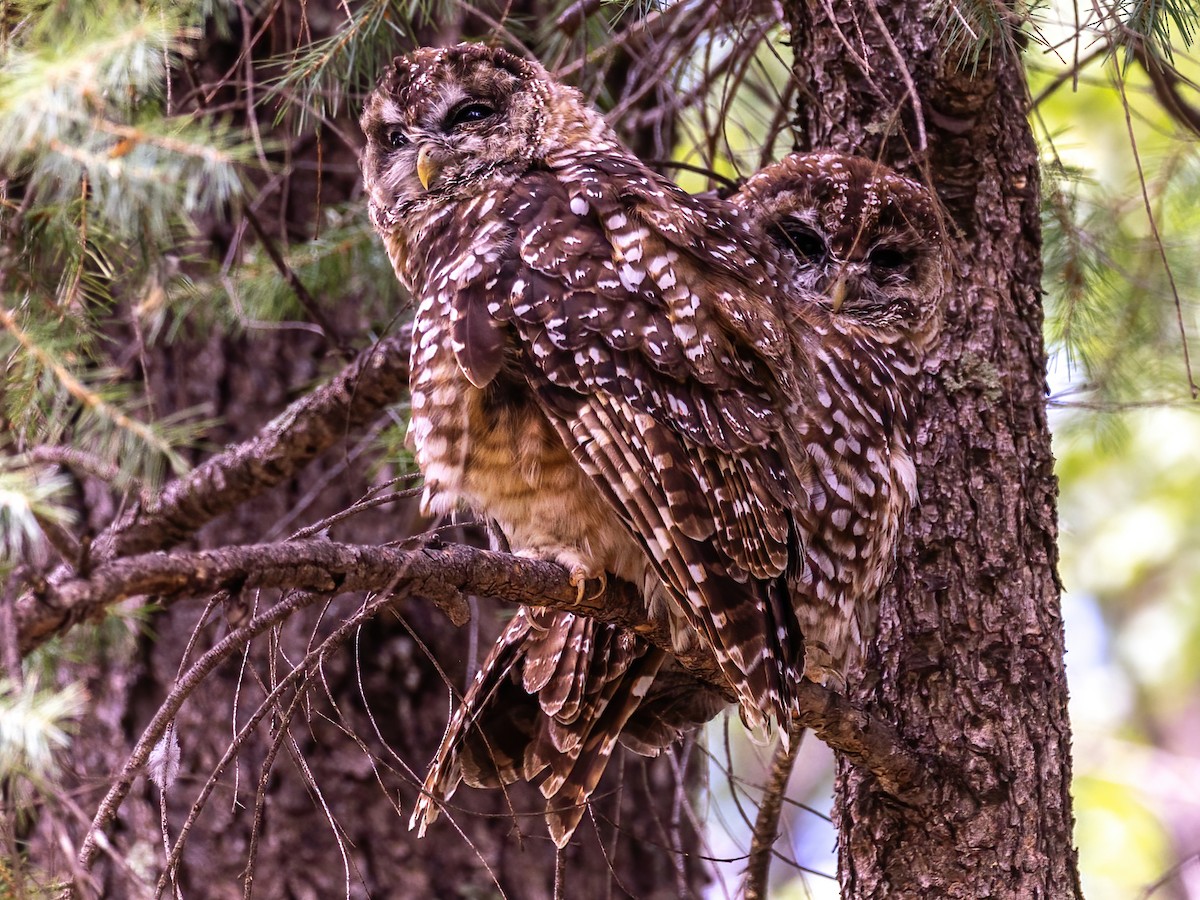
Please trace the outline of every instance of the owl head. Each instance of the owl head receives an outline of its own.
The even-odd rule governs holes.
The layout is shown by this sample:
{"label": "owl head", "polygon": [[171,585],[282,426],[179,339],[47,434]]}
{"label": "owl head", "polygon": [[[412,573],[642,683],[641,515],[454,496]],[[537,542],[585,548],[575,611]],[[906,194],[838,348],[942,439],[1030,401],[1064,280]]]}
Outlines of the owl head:
{"label": "owl head", "polygon": [[813,297],[833,315],[871,330],[875,335],[925,343],[933,338],[940,323],[945,274],[942,233],[934,197],[921,185],[867,159],[830,153],[792,155],[752,176],[730,200],[781,250],[797,296]]}
{"label": "owl head", "polygon": [[500,49],[476,44],[463,44],[447,48],[422,48],[396,59],[366,103],[360,124],[368,140],[362,163],[372,220],[381,230],[399,221],[411,207],[474,195],[490,180],[517,177],[546,147],[547,123],[556,91],[570,90],[555,85],[541,66]]}

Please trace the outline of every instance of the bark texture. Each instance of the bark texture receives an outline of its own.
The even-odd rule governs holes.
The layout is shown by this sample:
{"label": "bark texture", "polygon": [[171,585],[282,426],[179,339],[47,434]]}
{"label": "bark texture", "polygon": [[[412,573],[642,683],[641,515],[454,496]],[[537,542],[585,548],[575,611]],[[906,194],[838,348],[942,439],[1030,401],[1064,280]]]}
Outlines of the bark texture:
{"label": "bark texture", "polygon": [[913,807],[894,803],[864,770],[840,759],[836,811],[844,898],[1080,898],[1072,836],[1070,746],[1056,547],[1056,488],[1044,402],[1038,164],[1026,115],[1027,93],[1017,48],[996,43],[975,72],[957,69],[938,18],[946,12],[938,3],[846,4],[788,3],[800,92],[797,138],[802,149],[832,147],[877,157],[934,186],[946,208],[957,264],[946,328],[927,383],[919,435],[918,478],[921,497],[899,551],[899,571],[883,598],[875,671],[857,699],[895,725],[919,752],[929,755],[950,791],[932,804]]}

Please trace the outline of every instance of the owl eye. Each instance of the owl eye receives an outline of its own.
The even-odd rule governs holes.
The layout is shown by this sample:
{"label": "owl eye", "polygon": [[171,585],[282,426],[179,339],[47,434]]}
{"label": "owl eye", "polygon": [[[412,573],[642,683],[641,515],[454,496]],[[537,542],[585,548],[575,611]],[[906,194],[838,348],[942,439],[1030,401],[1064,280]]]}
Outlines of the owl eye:
{"label": "owl eye", "polygon": [[771,236],[777,245],[799,257],[802,262],[822,262],[827,255],[827,248],[824,240],[817,232],[794,219],[785,219],[772,230]]}
{"label": "owl eye", "polygon": [[386,143],[393,149],[398,149],[408,144],[409,140],[403,132],[397,129],[389,131],[386,135]]}
{"label": "owl eye", "polygon": [[457,108],[447,117],[445,129],[451,131],[463,126],[473,124],[484,120],[495,114],[495,109],[486,103],[478,102],[469,102]]}
{"label": "owl eye", "polygon": [[869,262],[875,267],[886,270],[895,271],[905,267],[909,261],[908,255],[896,248],[882,247],[872,251],[869,256]]}

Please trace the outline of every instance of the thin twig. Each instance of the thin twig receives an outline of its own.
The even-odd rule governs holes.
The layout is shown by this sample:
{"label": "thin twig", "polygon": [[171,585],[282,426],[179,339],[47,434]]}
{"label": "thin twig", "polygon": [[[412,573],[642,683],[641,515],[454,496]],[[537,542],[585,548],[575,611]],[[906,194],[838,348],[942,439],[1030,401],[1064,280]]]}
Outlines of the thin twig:
{"label": "thin twig", "polygon": [[174,719],[183,703],[211,671],[228,656],[244,645],[253,637],[271,627],[297,610],[321,599],[319,595],[296,593],[233,632],[203,655],[174,686],[144,731],[119,775],[100,804],[80,847],[78,858],[82,870],[90,869],[100,845],[103,830],[112,820],[130,789],[137,774],[146,764],[151,752]]}
{"label": "thin twig", "polygon": [[243,209],[243,214],[273,264],[293,292],[304,309],[323,332],[326,338],[346,360],[353,358],[353,351],[293,269],[288,264],[279,251],[250,207]]}
{"label": "thin twig", "polygon": [[763,787],[763,795],[753,829],[751,845],[748,859],[744,900],[765,900],[768,895],[769,872],[785,794],[803,738],[804,728],[795,728],[791,733],[788,741],[781,740],[773,756],[767,780]]}
{"label": "thin twig", "polygon": [[922,102],[906,58],[897,45],[874,0],[867,0],[867,6],[896,64],[896,70],[904,81],[913,112],[917,133],[917,150],[923,153],[927,148],[927,134]]}
{"label": "thin twig", "polygon": [[1125,82],[1119,66],[1115,66],[1114,73],[1122,104],[1130,148],[1137,171],[1140,190],[1150,230],[1167,278],[1174,302],[1185,373],[1192,398],[1200,397],[1200,389],[1193,376],[1187,334],[1180,295],[1152,206],[1134,130]]}
{"label": "thin twig", "polygon": [[403,399],[408,389],[408,365],[411,340],[407,328],[382,340],[362,352],[330,382],[294,402],[249,440],[233,445],[184,476],[168,484],[154,504],[139,507],[119,520],[97,538],[95,554],[98,560],[172,547],[208,523],[290,478],[313,459],[353,432],[372,422],[384,408]]}
{"label": "thin twig", "polygon": [[163,874],[177,866],[186,840],[212,792],[220,781],[220,776],[236,756],[253,731],[267,714],[276,707],[282,694],[294,686],[300,689],[297,683],[309,676],[311,667],[323,660],[326,654],[337,648],[361,622],[372,616],[391,599],[377,597],[370,601],[355,615],[346,620],[317,648],[306,655],[305,659],[288,673],[266,697],[238,732],[214,768],[193,805],[183,825]]}
{"label": "thin twig", "polygon": [[1092,62],[1110,52],[1110,46],[1106,41],[1083,57],[1077,58],[1072,66],[1059,72],[1050,83],[1046,85],[1030,103],[1027,110],[1031,112],[1052,95],[1069,80],[1073,85],[1073,89],[1077,89],[1079,72]]}
{"label": "thin twig", "polygon": [[243,871],[243,900],[252,900],[254,873],[259,841],[263,825],[263,816],[266,803],[267,787],[278,751],[289,734],[288,728],[295,711],[304,695],[303,691],[298,691],[285,710],[281,708],[278,729],[272,739],[260,769],[259,781],[256,787],[254,814],[246,865]]}

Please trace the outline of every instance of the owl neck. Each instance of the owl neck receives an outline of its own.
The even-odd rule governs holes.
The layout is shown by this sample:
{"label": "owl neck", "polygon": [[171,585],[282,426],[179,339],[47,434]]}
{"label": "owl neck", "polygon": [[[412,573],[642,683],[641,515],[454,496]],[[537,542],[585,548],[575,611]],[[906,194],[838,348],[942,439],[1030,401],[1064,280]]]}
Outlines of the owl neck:
{"label": "owl neck", "polygon": [[582,152],[608,152],[619,150],[623,153],[629,152],[600,113],[593,109],[578,90],[568,86],[555,84],[548,90],[546,101],[546,115],[541,125],[542,132],[540,145],[546,149],[542,160],[552,169],[560,157],[576,157]]}
{"label": "owl neck", "polygon": [[[861,329],[836,329],[815,344],[813,385],[819,407],[833,411],[836,406],[845,407],[850,422],[871,422],[892,440],[902,441],[905,451],[911,450],[916,401],[920,390],[921,359],[917,350],[908,344],[883,342]],[[834,423],[842,427],[839,416],[834,416]]]}
{"label": "owl neck", "polygon": [[386,245],[395,271],[400,279],[410,291],[416,290],[429,281],[436,266],[435,258],[442,253],[444,247],[471,247],[477,243],[471,234],[481,228],[481,217],[478,212],[479,198],[467,198],[447,201],[440,198],[434,201],[413,203],[404,213],[403,226],[395,229],[387,236]]}

